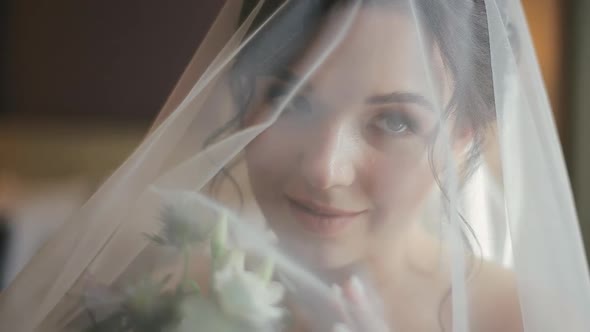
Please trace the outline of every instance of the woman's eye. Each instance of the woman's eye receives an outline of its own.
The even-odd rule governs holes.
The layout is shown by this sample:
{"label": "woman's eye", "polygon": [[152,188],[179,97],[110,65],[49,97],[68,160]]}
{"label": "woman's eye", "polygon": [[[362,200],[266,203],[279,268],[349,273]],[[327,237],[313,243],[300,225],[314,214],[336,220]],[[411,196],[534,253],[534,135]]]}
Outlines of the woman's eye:
{"label": "woman's eye", "polygon": [[[290,92],[287,88],[280,86],[271,86],[267,92],[266,99],[276,107],[281,106]],[[285,106],[284,112],[291,111],[310,111],[310,105],[306,98],[300,95],[292,96]]]}
{"label": "woman's eye", "polygon": [[379,129],[389,134],[393,135],[397,135],[405,133],[407,131],[412,129],[412,124],[410,120],[403,113],[399,112],[393,113],[386,113],[379,115],[375,122],[375,126]]}

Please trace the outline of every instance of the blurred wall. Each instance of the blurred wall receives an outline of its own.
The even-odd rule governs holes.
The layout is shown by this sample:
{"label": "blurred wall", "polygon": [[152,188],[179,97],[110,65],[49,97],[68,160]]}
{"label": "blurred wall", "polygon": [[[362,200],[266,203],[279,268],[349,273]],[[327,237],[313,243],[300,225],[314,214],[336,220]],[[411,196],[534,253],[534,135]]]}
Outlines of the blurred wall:
{"label": "blurred wall", "polygon": [[120,118],[125,117],[153,117],[177,79],[213,20],[222,1],[207,1],[185,0],[175,1],[172,6],[165,2],[153,0],[51,1],[12,0],[11,31],[9,49],[10,63],[8,75],[10,92],[9,108],[12,112],[35,114],[49,112],[53,114],[82,115]]}
{"label": "blurred wall", "polygon": [[99,178],[107,174],[123,160],[140,140],[175,84],[222,5],[223,0],[179,0],[172,4],[153,0],[52,1],[4,0],[3,28],[2,89],[3,95],[0,116],[0,172],[15,172],[27,177],[43,178],[73,174]]}
{"label": "blurred wall", "polygon": [[564,58],[565,50],[564,37],[566,33],[566,28],[564,24],[566,12],[566,5],[569,0],[522,0],[523,5],[537,54],[539,63],[554,113],[556,124],[562,136],[566,130],[567,123],[567,111],[564,106],[564,93],[565,91],[563,83],[566,78],[564,68]]}
{"label": "blurred wall", "polygon": [[[567,101],[567,107],[569,111],[569,122],[566,144],[567,159],[581,225],[585,238],[590,240],[590,111],[590,0],[572,0],[571,9],[568,20],[571,32],[568,39],[569,51],[567,59],[569,76],[571,79],[568,86]],[[590,255],[590,241],[586,241],[587,251]]]}

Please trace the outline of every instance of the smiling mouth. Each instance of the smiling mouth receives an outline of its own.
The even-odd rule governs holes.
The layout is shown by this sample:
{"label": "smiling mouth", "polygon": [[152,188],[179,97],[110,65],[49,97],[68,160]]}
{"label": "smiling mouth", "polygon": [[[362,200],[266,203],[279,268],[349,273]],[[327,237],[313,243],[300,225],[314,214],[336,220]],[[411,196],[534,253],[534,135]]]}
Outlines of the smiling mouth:
{"label": "smiling mouth", "polygon": [[361,215],[366,211],[351,211],[343,210],[324,205],[319,204],[309,201],[300,200],[287,197],[290,209],[295,218],[304,229],[314,234],[324,236],[329,236],[337,234],[357,219]]}

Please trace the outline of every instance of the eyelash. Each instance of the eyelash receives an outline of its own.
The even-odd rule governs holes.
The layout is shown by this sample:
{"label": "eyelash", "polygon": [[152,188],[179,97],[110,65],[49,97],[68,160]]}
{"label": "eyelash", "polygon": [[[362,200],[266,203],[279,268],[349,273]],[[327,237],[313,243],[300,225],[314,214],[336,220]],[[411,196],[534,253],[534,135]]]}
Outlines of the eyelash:
{"label": "eyelash", "polygon": [[[265,98],[268,101],[277,106],[281,103],[284,97],[289,94],[288,88],[278,85],[274,85],[270,86],[266,93]],[[293,111],[302,110],[309,111],[311,108],[310,104],[306,98],[299,95],[294,95],[291,99],[285,108],[284,112],[295,110]]]}
{"label": "eyelash", "polygon": [[[390,111],[379,114],[374,122],[374,126],[378,129],[383,131],[389,135],[395,136],[408,134],[408,132],[416,132],[416,122],[408,115],[403,112],[399,111]],[[400,125],[401,128],[397,129],[392,129],[387,122],[392,120],[396,121],[395,125]]]}

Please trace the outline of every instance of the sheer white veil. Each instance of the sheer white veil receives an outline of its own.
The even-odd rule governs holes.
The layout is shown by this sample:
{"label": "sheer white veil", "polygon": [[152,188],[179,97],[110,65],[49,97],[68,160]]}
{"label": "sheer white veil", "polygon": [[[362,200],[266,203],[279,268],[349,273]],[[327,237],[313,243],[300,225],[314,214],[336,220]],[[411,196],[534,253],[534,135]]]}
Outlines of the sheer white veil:
{"label": "sheer white veil", "polygon": [[[392,40],[401,46],[389,55],[409,62],[402,72],[376,71],[372,77],[400,76],[399,83],[419,86],[433,105],[435,139],[433,145],[421,144],[428,139],[397,137],[385,146],[382,137],[367,139],[357,157],[373,152],[371,163],[385,165],[362,174],[389,174],[385,167],[420,161],[420,166],[402,168],[409,173],[393,177],[398,182],[375,181],[375,196],[391,195],[390,205],[401,211],[409,201],[398,197],[413,195],[423,176],[413,171],[423,166],[438,174],[415,209],[420,216],[415,221],[435,247],[436,281],[416,286],[416,298],[425,299],[424,312],[412,312],[408,316],[433,322],[434,330],[477,331],[479,316],[495,317],[495,311],[512,310],[520,328],[526,332],[586,331],[590,325],[590,282],[575,208],[556,129],[521,4],[515,0],[354,0],[338,1],[300,0],[247,2],[228,0],[162,109],[156,126],[127,160],[37,254],[0,297],[0,322],[7,331],[69,331],[85,309],[82,298],[91,283],[122,286],[139,275],[173,269],[179,258],[152,245],[144,236],[161,231],[159,216],[165,201],[189,195],[198,220],[217,218],[220,212],[227,216],[233,242],[245,250],[274,259],[278,278],[285,284],[295,307],[303,307],[310,330],[325,331],[344,319],[332,306],[336,301],[329,276],[316,265],[290,224],[275,226],[253,170],[255,164],[271,178],[285,155],[274,150],[293,148],[293,154],[322,145],[321,139],[301,147],[287,141],[314,135],[320,118],[301,124],[293,108],[330,108],[329,88],[324,95],[299,102],[311,84],[322,85],[321,76],[352,43],[350,38],[367,32],[358,27],[367,8],[390,6],[402,15],[393,17],[409,28],[406,39],[398,39],[387,20],[370,26],[375,32],[358,39],[375,48],[373,40]],[[370,329],[406,331],[404,308],[412,308],[412,296],[400,303],[388,298],[384,285],[392,276],[375,277],[372,270],[363,266],[354,271],[363,280],[370,301]],[[294,63],[298,74],[262,112],[254,111],[261,97],[259,76],[272,76]],[[373,243],[384,243],[379,254],[394,261],[400,235],[385,239],[391,227],[384,227]],[[458,124],[465,124],[470,139],[463,151],[455,151]],[[515,305],[502,308],[496,298],[502,293],[514,293]],[[249,161],[258,150],[272,161],[261,166]],[[392,48],[362,50],[373,61]],[[362,253],[344,246],[338,250],[362,261]],[[310,235],[309,248],[323,248],[315,239],[324,236]],[[447,97],[458,106],[448,109],[442,101]],[[350,76],[344,87],[353,85],[358,76]],[[349,64],[350,70],[364,66],[364,62]],[[439,69],[435,56],[441,56],[444,69]],[[397,159],[385,156],[385,151],[395,151]],[[324,232],[328,226],[315,226],[315,232]],[[390,189],[395,183],[408,192]],[[448,81],[456,93],[446,92]],[[346,99],[345,88],[336,99]],[[442,51],[433,51],[432,40]],[[341,3],[335,9],[325,3]],[[403,109],[403,115],[419,112]]]}

